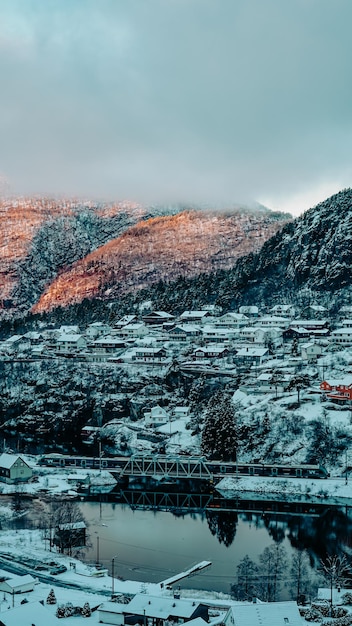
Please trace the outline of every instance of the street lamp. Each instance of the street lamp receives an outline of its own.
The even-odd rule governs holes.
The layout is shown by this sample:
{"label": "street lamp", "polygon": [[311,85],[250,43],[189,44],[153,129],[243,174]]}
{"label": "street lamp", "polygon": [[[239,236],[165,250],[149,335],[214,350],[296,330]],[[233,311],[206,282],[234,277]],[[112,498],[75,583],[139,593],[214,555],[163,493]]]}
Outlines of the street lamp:
{"label": "street lamp", "polygon": [[114,569],[115,563],[115,559],[117,556],[116,554],[112,559],[112,588],[111,599],[113,599],[114,595],[114,576],[115,572]]}

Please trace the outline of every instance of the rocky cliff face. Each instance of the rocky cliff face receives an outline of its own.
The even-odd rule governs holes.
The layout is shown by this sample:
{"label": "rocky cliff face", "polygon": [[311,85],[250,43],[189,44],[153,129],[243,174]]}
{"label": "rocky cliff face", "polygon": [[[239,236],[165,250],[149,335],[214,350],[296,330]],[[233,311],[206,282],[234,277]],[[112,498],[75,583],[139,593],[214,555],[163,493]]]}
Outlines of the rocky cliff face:
{"label": "rocky cliff face", "polygon": [[288,215],[273,213],[260,207],[256,210],[236,209],[225,211],[202,211],[177,207],[143,207],[131,204],[96,204],[65,200],[21,199],[0,202],[0,314],[8,316],[16,312],[46,311],[59,306],[63,307],[95,297],[109,300],[122,294],[150,286],[160,280],[170,281],[180,276],[186,277],[232,267],[240,256],[256,250],[289,219]]}
{"label": "rocky cliff face", "polygon": [[234,287],[247,297],[257,296],[266,298],[269,294],[273,297],[300,291],[323,292],[332,293],[348,289],[352,283],[352,189],[346,189],[328,199],[306,212],[303,216],[288,224],[265,244],[258,254],[241,259],[234,270],[232,277]]}

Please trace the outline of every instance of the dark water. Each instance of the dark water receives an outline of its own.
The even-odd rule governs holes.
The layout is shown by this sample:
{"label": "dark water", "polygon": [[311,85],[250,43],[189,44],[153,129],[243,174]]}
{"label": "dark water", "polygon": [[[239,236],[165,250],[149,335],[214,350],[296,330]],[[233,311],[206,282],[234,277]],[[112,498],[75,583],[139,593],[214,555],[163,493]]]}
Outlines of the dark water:
{"label": "dark water", "polygon": [[[212,502],[208,510],[182,509],[176,508],[168,511],[137,508],[135,496],[132,505],[110,502],[82,502],[80,506],[89,526],[91,546],[86,553],[86,560],[98,561],[111,571],[112,557],[115,564],[115,575],[127,579],[148,582],[160,582],[177,573],[183,571],[198,562],[208,560],[213,564],[202,573],[180,582],[180,587],[228,592],[236,574],[236,567],[246,554],[258,564],[260,555],[266,547],[278,543],[283,546],[290,561],[297,548],[306,549],[310,555],[312,572],[320,565],[320,560],[328,554],[338,554],[351,544],[352,514],[348,508],[324,506],[302,507],[304,512],[288,511],[289,506],[276,503],[228,503],[228,510],[223,510],[218,502]],[[285,585],[289,582],[288,578],[282,580],[280,599],[290,598],[290,592]]]}

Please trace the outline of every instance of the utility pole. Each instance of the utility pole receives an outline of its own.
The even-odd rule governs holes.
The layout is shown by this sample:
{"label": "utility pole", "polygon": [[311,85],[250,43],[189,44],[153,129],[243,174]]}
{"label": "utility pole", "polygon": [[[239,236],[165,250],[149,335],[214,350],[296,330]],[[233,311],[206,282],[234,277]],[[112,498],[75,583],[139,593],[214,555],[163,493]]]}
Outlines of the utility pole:
{"label": "utility pole", "polygon": [[114,595],[114,584],[115,570],[114,565],[115,567],[115,559],[117,555],[115,555],[112,559],[112,589],[111,598],[113,601]]}

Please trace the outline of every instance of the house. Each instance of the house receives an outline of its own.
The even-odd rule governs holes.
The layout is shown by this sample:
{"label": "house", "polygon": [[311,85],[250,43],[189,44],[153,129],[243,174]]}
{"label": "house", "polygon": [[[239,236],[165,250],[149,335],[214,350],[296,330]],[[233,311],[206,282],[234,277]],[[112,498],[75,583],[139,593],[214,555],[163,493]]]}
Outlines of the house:
{"label": "house", "polygon": [[209,342],[218,342],[216,343],[224,342],[228,343],[233,338],[237,337],[239,332],[237,328],[229,328],[219,327],[215,325],[205,325],[202,330],[202,334],[204,341]]}
{"label": "house", "polygon": [[58,626],[63,622],[54,615],[40,602],[29,602],[15,608],[5,611],[1,611],[0,616],[0,626]]}
{"label": "house", "polygon": [[318,358],[322,355],[322,347],[314,342],[307,342],[300,345],[301,353],[301,357],[309,363],[316,363]]}
{"label": "house", "polygon": [[9,354],[13,354],[18,352],[23,345],[30,345],[29,341],[24,339],[22,335],[13,335],[8,338],[1,343],[1,352]]}
{"label": "house", "polygon": [[294,306],[290,304],[277,304],[270,309],[270,311],[273,315],[289,317],[291,318],[295,316],[296,314],[296,310]]}
{"label": "house", "polygon": [[100,336],[108,335],[111,331],[111,327],[107,324],[100,322],[96,322],[91,324],[87,327],[87,328],[85,332],[86,336],[90,339],[95,339]]}
{"label": "house", "polygon": [[294,320],[290,322],[290,328],[304,328],[309,331],[320,331],[329,329],[329,322],[325,319],[320,320],[314,319],[297,319],[299,320]]}
{"label": "house", "polygon": [[148,411],[144,412],[144,417],[146,421],[146,426],[151,427],[158,427],[164,425],[170,421],[170,417],[168,412],[162,407],[158,405],[153,407]]}
{"label": "house", "polygon": [[188,599],[177,599],[173,597],[155,596],[140,593],[135,595],[128,604],[120,604],[109,602],[103,603],[99,608],[99,619],[100,623],[116,624],[120,625],[125,624],[133,625],[138,624],[144,624],[144,626],[165,626],[170,623],[181,624],[188,622],[197,618],[202,618],[205,622],[209,622],[209,616],[208,607],[204,604],[196,600]]}
{"label": "house", "polygon": [[189,311],[184,311],[180,316],[180,322],[183,323],[203,323],[208,320],[211,316],[209,311],[203,310],[198,311],[196,310],[193,310]]}
{"label": "house", "polygon": [[352,346],[352,327],[344,326],[346,327],[338,328],[331,332],[331,341],[334,343],[343,347]]}
{"label": "house", "polygon": [[160,348],[147,347],[143,348],[136,348],[132,355],[132,362],[146,363],[155,364],[161,364],[166,362],[167,358],[167,352],[164,348]]}
{"label": "house", "polygon": [[213,321],[217,326],[233,328],[239,328],[248,324],[250,319],[245,315],[241,313],[232,312],[228,312],[217,319]]}
{"label": "house", "polygon": [[25,575],[18,575],[0,576],[0,592],[12,594],[26,593],[34,590],[36,579],[29,574]]}
{"label": "house", "polygon": [[56,348],[59,353],[69,353],[79,352],[85,349],[87,345],[87,341],[81,334],[71,333],[61,333],[56,339]]}
{"label": "house", "polygon": [[243,389],[245,390],[249,390],[253,393],[267,393],[282,394],[285,390],[286,386],[290,381],[290,376],[285,374],[281,374],[277,375],[272,372],[264,372],[259,375],[252,385],[245,385]]}
{"label": "house", "polygon": [[291,327],[285,330],[284,330],[282,334],[284,342],[285,341],[289,341],[295,339],[299,340],[303,340],[307,339],[311,336],[311,332],[305,328],[301,327]]}
{"label": "house", "polygon": [[255,318],[259,316],[259,310],[258,306],[240,306],[239,309],[239,313],[251,318]]}
{"label": "house", "polygon": [[230,353],[229,349],[222,345],[213,344],[213,345],[205,347],[199,347],[192,353],[191,357],[197,359],[195,360],[202,359],[216,359],[223,358],[227,357]]}
{"label": "house", "polygon": [[174,316],[164,311],[153,311],[148,314],[142,316],[142,320],[145,325],[161,326],[165,323],[171,322],[175,319]]}
{"label": "house", "polygon": [[352,328],[352,319],[350,318],[346,318],[342,320],[341,321],[341,326],[344,328]]}
{"label": "house", "polygon": [[223,622],[224,626],[302,626],[302,619],[300,615],[297,603],[293,601],[281,602],[261,602],[257,601],[250,603],[241,602],[235,605],[230,608]]}
{"label": "house", "polygon": [[325,393],[326,397],[335,402],[339,404],[344,404],[352,402],[352,374],[342,379],[338,380],[331,379],[329,380],[324,380],[320,385],[320,389]]}
{"label": "house", "polygon": [[267,332],[267,330],[259,327],[251,326],[245,326],[239,330],[239,339],[248,343],[256,343],[260,344],[264,343]]}
{"label": "house", "polygon": [[43,340],[43,335],[39,332],[33,331],[29,331],[23,335],[23,338],[29,342],[31,346],[39,345]]}
{"label": "house", "polygon": [[184,418],[189,416],[190,412],[190,407],[188,406],[175,406],[173,409],[173,414],[176,420],[177,419]]}
{"label": "house", "polygon": [[328,310],[327,308],[321,305],[307,305],[301,312],[302,315],[312,317],[316,319],[321,319],[327,316]]}
{"label": "house", "polygon": [[114,322],[114,325],[111,332],[114,334],[115,331],[119,331],[122,328],[128,324],[136,323],[138,320],[137,321],[137,316],[133,314],[128,314],[119,319],[118,321]]}
{"label": "house", "polygon": [[127,324],[120,329],[119,335],[128,339],[140,338],[146,336],[149,332],[146,326],[143,322],[137,322],[133,323]]}
{"label": "house", "polygon": [[19,455],[4,453],[0,455],[0,481],[10,484],[28,481],[32,477],[33,473],[32,469],[26,461]]}
{"label": "house", "polygon": [[106,355],[114,354],[118,351],[122,351],[125,347],[125,342],[121,340],[121,338],[112,337],[111,335],[107,335],[99,338],[94,341],[88,346],[95,354]]}
{"label": "house", "polygon": [[200,336],[201,330],[198,325],[186,324],[181,324],[174,326],[168,330],[168,335],[170,339],[180,341],[191,341],[195,338]]}
{"label": "house", "polygon": [[244,366],[260,365],[269,358],[269,351],[267,348],[251,347],[244,347],[239,349],[236,354],[234,358],[237,365]]}
{"label": "house", "polygon": [[263,316],[257,319],[256,326],[260,326],[264,328],[270,328],[274,327],[284,329],[288,327],[290,322],[290,320],[289,319],[284,317],[271,315],[272,316]]}

